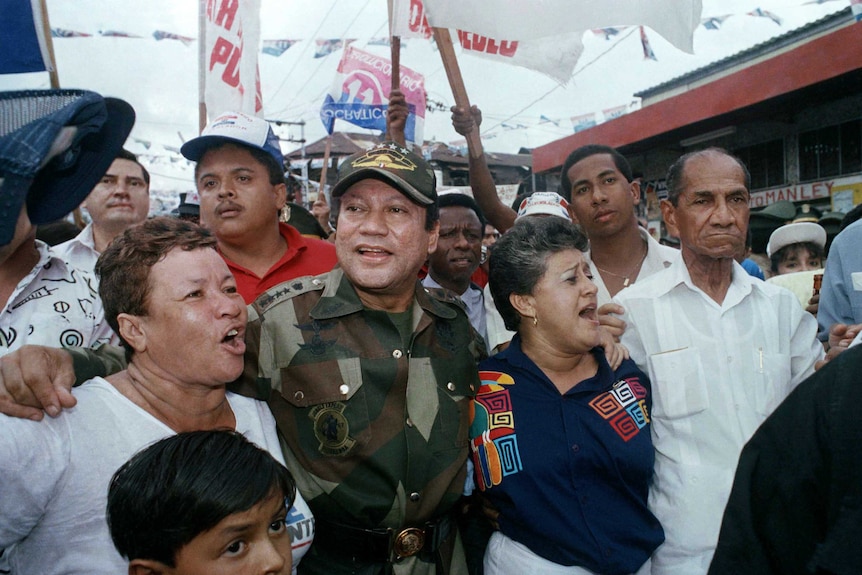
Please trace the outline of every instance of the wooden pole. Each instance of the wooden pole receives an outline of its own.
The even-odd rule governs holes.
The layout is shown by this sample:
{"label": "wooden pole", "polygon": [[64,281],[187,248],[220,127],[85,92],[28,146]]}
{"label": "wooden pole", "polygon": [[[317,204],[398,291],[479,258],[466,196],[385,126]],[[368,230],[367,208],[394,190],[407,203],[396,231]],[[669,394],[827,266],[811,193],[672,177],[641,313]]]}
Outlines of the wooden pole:
{"label": "wooden pole", "polygon": [[322,194],[324,198],[326,197],[325,193],[325,189],[327,170],[329,162],[331,147],[332,136],[330,133],[326,139],[324,156],[320,179],[318,197]]}
{"label": "wooden pole", "polygon": [[49,76],[51,89],[60,89],[58,73],[51,32],[50,25],[46,3],[46,0],[40,0],[40,7],[42,15],[42,20],[43,34],[50,62]]}
{"label": "wooden pole", "polygon": [[388,0],[388,13],[391,60],[392,71],[391,74],[391,90],[398,90],[400,87],[400,36],[393,35],[393,0]]}
{"label": "wooden pole", "polygon": [[[471,107],[455,53],[450,34],[448,29],[436,27],[432,28],[435,41],[440,52],[443,63],[456,104],[469,112]],[[483,154],[483,149],[479,134],[478,125],[466,138],[471,158],[480,158]]]}
{"label": "wooden pole", "polygon": [[206,0],[200,0],[199,5],[198,61],[199,77],[198,87],[199,93],[199,134],[203,131],[207,123],[207,113],[205,96],[206,86],[206,72],[207,68],[206,45]]}
{"label": "wooden pole", "polygon": [[393,36],[390,38],[391,50],[391,90],[400,90],[400,36]]}

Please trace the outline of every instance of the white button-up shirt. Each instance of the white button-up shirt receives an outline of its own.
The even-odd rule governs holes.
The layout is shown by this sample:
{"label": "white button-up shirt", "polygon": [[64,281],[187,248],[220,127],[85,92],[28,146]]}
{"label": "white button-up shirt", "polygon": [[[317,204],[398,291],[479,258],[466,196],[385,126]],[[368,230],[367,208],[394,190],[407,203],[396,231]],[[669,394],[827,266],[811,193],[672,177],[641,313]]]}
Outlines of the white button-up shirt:
{"label": "white button-up shirt", "polygon": [[96,291],[96,282],[93,272],[74,268],[56,256],[48,246],[40,241],[36,241],[39,260],[32,270],[19,282],[0,313],[0,356],[16,350],[27,343],[54,347],[93,347],[102,343],[119,343],[119,339],[105,320],[101,301]]}
{"label": "white button-up shirt", "polygon": [[739,264],[734,263],[732,282],[721,306],[693,284],[682,258],[670,267],[620,292],[615,299],[626,308],[627,329],[621,340],[639,367],[649,374],[653,391],[652,437],[656,451],[655,474],[649,497],[650,508],[665,528],[666,541],[652,556],[652,575],[695,575],[706,572],[712,557],[740,451],[755,430],[796,385],[813,372],[815,362],[824,356],[822,347],[816,338],[817,325],[813,316],[804,311],[792,292],[750,277]]}
{"label": "white button-up shirt", "polygon": [[95,270],[95,265],[100,253],[95,250],[94,238],[92,226],[90,222],[76,237],[53,247],[52,250],[56,256],[63,259],[79,269],[91,272]]}
{"label": "white button-up shirt", "polygon": [[[639,227],[640,236],[647,242],[647,252],[636,277],[632,281],[645,279],[665,269],[680,258],[680,250],[660,244],[645,230]],[[605,284],[600,271],[593,263],[588,250],[585,255],[588,260],[593,277],[593,281],[598,288],[597,301],[599,307],[611,302],[612,298]]]}

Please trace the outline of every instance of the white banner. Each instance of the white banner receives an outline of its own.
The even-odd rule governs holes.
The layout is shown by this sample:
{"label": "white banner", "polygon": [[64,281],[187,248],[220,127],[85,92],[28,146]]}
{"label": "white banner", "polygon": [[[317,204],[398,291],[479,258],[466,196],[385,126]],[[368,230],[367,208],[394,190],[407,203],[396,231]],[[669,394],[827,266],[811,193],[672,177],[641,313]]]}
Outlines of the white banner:
{"label": "white banner", "polygon": [[[457,39],[465,53],[534,70],[549,76],[562,84],[568,81],[583,50],[582,39],[583,31],[569,32],[561,35],[524,41],[515,39],[506,41],[503,36],[489,37],[478,33],[458,29]],[[393,6],[392,21],[393,35],[405,37],[416,37],[431,38],[431,31],[425,13],[422,0],[395,0]]]}
{"label": "white banner", "polygon": [[206,43],[205,98],[208,118],[214,118],[225,112],[237,111],[259,116],[263,114],[257,57],[260,40],[260,0],[207,0],[206,15]]}
{"label": "white banner", "polygon": [[[522,41],[567,34],[577,30],[584,31],[597,28],[628,25],[645,25],[650,27],[679,49],[691,53],[693,49],[693,32],[701,23],[702,4],[700,0],[500,0],[424,0],[425,15],[431,26],[465,30],[492,38],[506,38]],[[399,12],[406,12],[408,17],[419,18],[419,0],[394,0]],[[400,33],[396,27],[392,34]]]}

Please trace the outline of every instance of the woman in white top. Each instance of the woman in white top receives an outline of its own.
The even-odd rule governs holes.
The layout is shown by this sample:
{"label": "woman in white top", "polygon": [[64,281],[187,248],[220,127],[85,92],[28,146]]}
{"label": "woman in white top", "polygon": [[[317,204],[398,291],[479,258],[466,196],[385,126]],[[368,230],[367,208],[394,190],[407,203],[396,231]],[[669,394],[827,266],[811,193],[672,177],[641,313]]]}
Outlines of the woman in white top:
{"label": "woman in white top", "polygon": [[[184,431],[225,428],[236,430],[283,462],[274,421],[265,403],[227,393],[224,386],[242,373],[246,308],[231,273],[217,252],[215,238],[193,223],[158,217],[126,231],[101,255],[97,267],[107,320],[120,337],[129,363],[127,369],[106,378],[96,378],[73,391],[78,403],[55,418],[39,422],[0,416],[0,543],[13,573],[114,575],[127,572],[127,563],[113,547],[105,518],[108,485],[113,472],[136,452],[159,439]],[[308,507],[298,494],[287,523],[311,519]],[[302,541],[299,548],[304,552],[310,542]]]}

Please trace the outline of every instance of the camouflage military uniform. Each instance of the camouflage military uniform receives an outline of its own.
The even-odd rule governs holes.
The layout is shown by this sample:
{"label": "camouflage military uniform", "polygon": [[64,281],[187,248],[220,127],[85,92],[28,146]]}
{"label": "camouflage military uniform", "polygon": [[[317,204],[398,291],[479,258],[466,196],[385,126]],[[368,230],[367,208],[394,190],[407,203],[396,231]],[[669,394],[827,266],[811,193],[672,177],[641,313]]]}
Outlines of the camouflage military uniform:
{"label": "camouflage military uniform", "polygon": [[[341,268],[325,274],[286,282],[262,294],[249,308],[245,375],[238,391],[268,400],[288,449],[287,463],[319,524],[330,521],[367,529],[385,527],[398,531],[448,514],[461,495],[465,477],[470,403],[478,387],[476,363],[485,345],[470,326],[462,303],[441,291],[428,291],[417,282],[409,346],[404,345],[401,334],[387,312],[365,309]],[[414,556],[396,561],[391,565],[356,562],[326,552],[318,541],[299,566],[302,573],[357,573],[434,574],[436,559],[447,573],[465,573],[463,554],[455,533],[433,558]]]}

